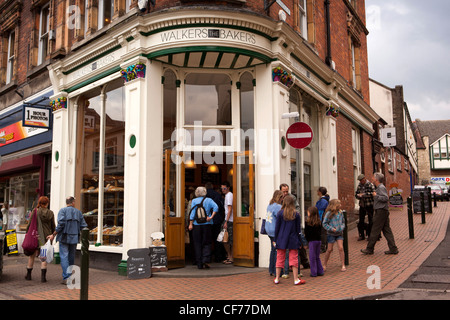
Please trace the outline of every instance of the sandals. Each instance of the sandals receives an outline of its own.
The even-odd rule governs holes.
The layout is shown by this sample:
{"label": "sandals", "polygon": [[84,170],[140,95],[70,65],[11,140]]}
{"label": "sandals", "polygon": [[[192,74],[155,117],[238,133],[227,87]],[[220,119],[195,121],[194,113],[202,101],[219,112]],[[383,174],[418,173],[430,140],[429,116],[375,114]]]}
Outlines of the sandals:
{"label": "sandals", "polygon": [[233,260],[231,260],[227,258],[227,259],[222,262],[224,264],[228,264],[226,265],[233,264]]}

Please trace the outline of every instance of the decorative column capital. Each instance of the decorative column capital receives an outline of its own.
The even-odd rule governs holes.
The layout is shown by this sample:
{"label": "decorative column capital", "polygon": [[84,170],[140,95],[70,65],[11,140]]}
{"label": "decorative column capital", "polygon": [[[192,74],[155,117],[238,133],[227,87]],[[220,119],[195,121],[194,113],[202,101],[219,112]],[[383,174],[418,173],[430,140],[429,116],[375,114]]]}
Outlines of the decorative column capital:
{"label": "decorative column capital", "polygon": [[292,87],[294,83],[294,79],[291,73],[285,71],[283,67],[279,66],[272,69],[272,78],[273,82],[279,82],[287,87],[288,89]]}
{"label": "decorative column capital", "polygon": [[67,93],[58,93],[58,94],[51,97],[50,96],[50,100],[49,104],[52,109],[53,112],[55,112],[62,109],[67,109],[67,101],[68,101],[67,97]]}

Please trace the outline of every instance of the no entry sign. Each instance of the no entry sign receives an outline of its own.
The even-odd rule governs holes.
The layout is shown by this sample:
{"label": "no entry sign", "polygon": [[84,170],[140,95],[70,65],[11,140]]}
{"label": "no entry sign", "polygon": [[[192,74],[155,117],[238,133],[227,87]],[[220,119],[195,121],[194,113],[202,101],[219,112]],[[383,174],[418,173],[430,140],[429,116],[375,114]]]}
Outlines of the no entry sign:
{"label": "no entry sign", "polygon": [[292,147],[296,149],[302,149],[307,147],[311,142],[313,138],[313,132],[311,128],[307,123],[301,122],[296,122],[289,127],[286,135],[288,144]]}

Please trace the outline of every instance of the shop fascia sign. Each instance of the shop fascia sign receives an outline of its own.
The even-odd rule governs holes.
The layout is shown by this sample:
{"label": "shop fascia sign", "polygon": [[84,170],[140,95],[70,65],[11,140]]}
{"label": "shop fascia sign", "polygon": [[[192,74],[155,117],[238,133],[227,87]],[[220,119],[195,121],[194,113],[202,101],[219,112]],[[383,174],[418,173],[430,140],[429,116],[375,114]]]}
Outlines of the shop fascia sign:
{"label": "shop fascia sign", "polygon": [[67,82],[69,83],[73,81],[77,80],[83,77],[83,76],[90,75],[100,69],[106,66],[110,65],[118,59],[118,55],[120,50],[116,50],[116,51],[109,53],[94,61],[72,72],[67,75]]}
{"label": "shop fascia sign", "polygon": [[239,30],[228,28],[204,27],[192,27],[190,28],[184,28],[165,31],[152,35],[149,40],[151,46],[160,44],[175,43],[185,41],[209,41],[213,40],[238,43],[270,48],[270,40],[249,31],[243,30]]}
{"label": "shop fascia sign", "polygon": [[32,136],[46,132],[48,129],[39,128],[33,127],[24,127],[21,120],[17,122],[12,124],[6,127],[0,129],[0,139],[5,142],[1,146],[5,145],[21,140],[28,138]]}

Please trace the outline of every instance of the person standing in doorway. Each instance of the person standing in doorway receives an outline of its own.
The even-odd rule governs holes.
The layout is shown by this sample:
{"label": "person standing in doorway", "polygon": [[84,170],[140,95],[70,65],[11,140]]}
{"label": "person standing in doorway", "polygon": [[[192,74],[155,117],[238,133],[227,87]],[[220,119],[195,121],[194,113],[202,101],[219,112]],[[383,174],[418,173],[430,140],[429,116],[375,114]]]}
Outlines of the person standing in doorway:
{"label": "person standing in doorway", "polygon": [[[218,207],[214,200],[207,197],[207,191],[205,187],[198,187],[195,191],[196,198],[192,200],[192,209],[191,207],[189,230],[193,230],[193,236],[196,261],[199,270],[204,268],[209,269],[211,260],[212,230],[213,221],[214,217],[218,211]],[[200,205],[202,205],[206,212],[207,216],[206,222],[198,222],[196,219],[196,209]]]}
{"label": "person standing in doorway", "polygon": [[377,242],[382,231],[387,241],[389,249],[385,254],[392,254],[396,255],[399,252],[395,242],[393,233],[390,227],[389,210],[389,198],[387,190],[383,183],[384,181],[384,175],[378,172],[373,175],[372,180],[376,187],[376,191],[373,193],[374,201],[374,207],[375,213],[373,219],[373,224],[372,229],[366,249],[362,249],[361,252],[366,255],[374,253],[374,249],[376,242]]}
{"label": "person standing in doorway", "polygon": [[80,241],[80,233],[82,229],[88,227],[81,211],[75,208],[75,198],[71,196],[66,199],[66,207],[61,209],[58,214],[56,230],[53,234],[59,243],[60,257],[63,279],[62,283],[67,285],[67,281],[71,274],[67,272],[68,266],[74,265],[77,242],[78,244]]}
{"label": "person standing in doorway", "polygon": [[218,207],[218,212],[214,215],[212,228],[212,239],[213,247],[211,257],[214,257],[216,262],[224,261],[225,257],[225,251],[222,242],[218,242],[217,238],[221,230],[221,227],[223,223],[225,215],[223,200],[222,196],[218,192],[213,189],[213,185],[211,182],[207,182],[205,185],[207,192],[206,196],[214,201]]}
{"label": "person standing in doorway", "polygon": [[232,247],[233,249],[233,194],[230,190],[230,185],[228,181],[224,181],[221,186],[221,190],[225,197],[224,200],[225,218],[223,226],[228,232],[228,242],[224,243],[224,247],[227,254],[227,258],[222,262],[225,264],[232,264],[233,262]]}
{"label": "person standing in doorway", "polygon": [[[359,236],[358,241],[365,240],[365,232],[369,239],[373,223],[373,218],[374,208],[373,206],[374,202],[373,193],[375,192],[375,188],[373,184],[365,178],[364,173],[358,176],[359,183],[356,191],[355,196],[359,201],[359,217],[358,228]],[[368,217],[368,225],[366,226],[365,222],[365,218],[366,214]]]}

